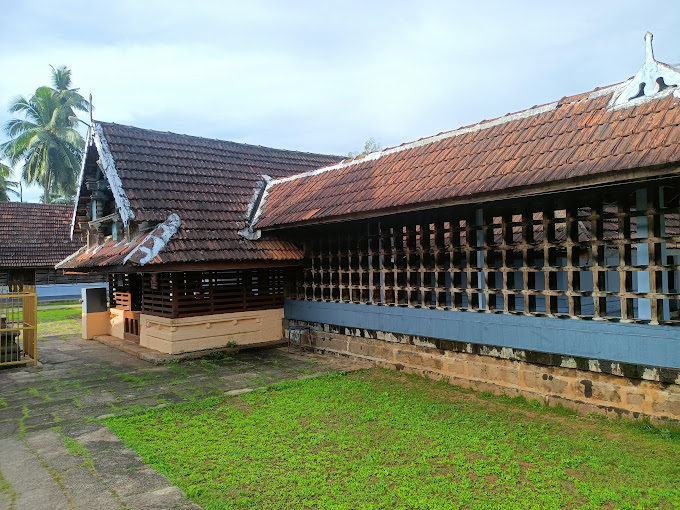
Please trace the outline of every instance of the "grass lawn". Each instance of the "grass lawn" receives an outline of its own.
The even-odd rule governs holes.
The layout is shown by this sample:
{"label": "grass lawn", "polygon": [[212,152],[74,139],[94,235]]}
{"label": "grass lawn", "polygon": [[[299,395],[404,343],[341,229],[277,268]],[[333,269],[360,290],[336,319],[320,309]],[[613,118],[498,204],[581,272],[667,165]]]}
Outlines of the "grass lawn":
{"label": "grass lawn", "polygon": [[72,300],[44,301],[38,301],[38,307],[56,307],[74,305],[81,305],[81,299],[70,299]]}
{"label": "grass lawn", "polygon": [[199,403],[177,405],[104,421],[114,433],[207,510],[228,508],[505,508],[678,508],[680,497],[680,433],[637,424],[577,416],[562,409],[545,408],[536,403],[476,393],[418,377],[377,369],[345,375],[336,375],[280,384],[236,397],[212,398]]}
{"label": "grass lawn", "polygon": [[61,308],[57,309],[38,310],[38,335],[41,339],[48,336],[61,336],[72,335],[81,333],[81,319],[82,315],[81,308]]}

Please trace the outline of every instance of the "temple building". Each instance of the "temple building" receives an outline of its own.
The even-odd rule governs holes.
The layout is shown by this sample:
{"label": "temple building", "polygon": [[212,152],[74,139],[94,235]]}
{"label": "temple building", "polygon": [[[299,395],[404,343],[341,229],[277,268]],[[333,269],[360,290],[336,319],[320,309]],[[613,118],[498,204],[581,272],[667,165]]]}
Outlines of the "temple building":
{"label": "temple building", "polygon": [[112,322],[121,310],[137,315],[140,343],[165,352],[210,348],[228,341],[247,341],[259,326],[277,340],[288,326],[307,328],[317,351],[362,357],[393,368],[445,378],[457,384],[615,414],[680,419],[680,184],[680,70],[654,60],[651,34],[646,35],[646,61],[633,79],[353,159],[274,150],[96,123],[86,156],[73,229],[87,236],[87,245],[60,265],[71,269],[106,271],[111,275]]}
{"label": "temple building", "polygon": [[76,271],[108,275],[110,311],[96,318],[101,324],[87,326],[88,335],[109,334],[164,353],[176,353],[222,347],[228,344],[259,343],[281,339],[284,274],[302,260],[302,251],[293,241],[281,239],[276,234],[256,240],[243,239],[237,232],[245,227],[244,218],[258,181],[302,172],[340,161],[337,157],[282,150],[95,122],[89,133],[72,224],[73,236],[84,240],[82,248],[62,262],[58,267]]}

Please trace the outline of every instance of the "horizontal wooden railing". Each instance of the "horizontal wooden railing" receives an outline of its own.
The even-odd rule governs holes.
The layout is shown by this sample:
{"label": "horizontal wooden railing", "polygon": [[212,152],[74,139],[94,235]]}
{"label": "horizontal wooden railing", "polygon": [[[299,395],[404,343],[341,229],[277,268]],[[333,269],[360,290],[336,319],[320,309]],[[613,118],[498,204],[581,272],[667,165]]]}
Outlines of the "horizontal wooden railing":
{"label": "horizontal wooden railing", "polygon": [[114,292],[114,306],[116,309],[123,310],[131,311],[131,294],[128,292]]}
{"label": "horizontal wooden railing", "polygon": [[283,306],[283,269],[262,269],[232,270],[224,271],[161,273],[144,276],[142,310],[146,313],[169,317],[181,317],[277,308]]}

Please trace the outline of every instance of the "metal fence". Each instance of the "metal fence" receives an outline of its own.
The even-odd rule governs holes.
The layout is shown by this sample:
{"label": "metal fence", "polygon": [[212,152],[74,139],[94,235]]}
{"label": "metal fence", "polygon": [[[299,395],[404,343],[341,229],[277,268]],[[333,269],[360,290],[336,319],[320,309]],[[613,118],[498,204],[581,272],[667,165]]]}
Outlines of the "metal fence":
{"label": "metal fence", "polygon": [[37,364],[37,296],[35,286],[0,286],[0,366],[29,363]]}

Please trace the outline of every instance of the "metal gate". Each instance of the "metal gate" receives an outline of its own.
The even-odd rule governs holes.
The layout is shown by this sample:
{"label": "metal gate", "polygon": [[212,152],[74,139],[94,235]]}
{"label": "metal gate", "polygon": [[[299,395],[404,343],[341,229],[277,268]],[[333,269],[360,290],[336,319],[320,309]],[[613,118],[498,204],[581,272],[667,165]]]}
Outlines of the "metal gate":
{"label": "metal gate", "polygon": [[29,363],[37,364],[37,295],[35,286],[22,285],[24,286],[0,286],[0,366]]}

